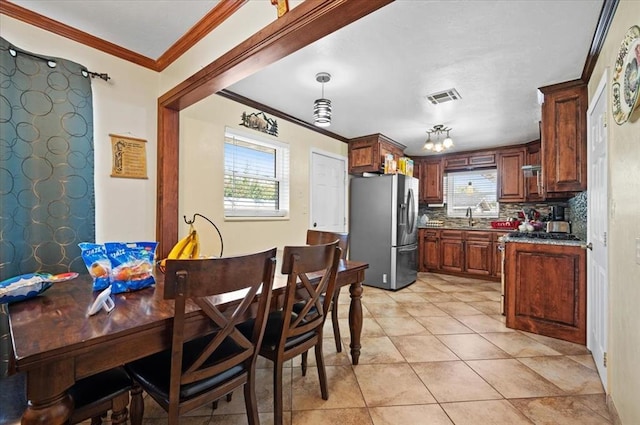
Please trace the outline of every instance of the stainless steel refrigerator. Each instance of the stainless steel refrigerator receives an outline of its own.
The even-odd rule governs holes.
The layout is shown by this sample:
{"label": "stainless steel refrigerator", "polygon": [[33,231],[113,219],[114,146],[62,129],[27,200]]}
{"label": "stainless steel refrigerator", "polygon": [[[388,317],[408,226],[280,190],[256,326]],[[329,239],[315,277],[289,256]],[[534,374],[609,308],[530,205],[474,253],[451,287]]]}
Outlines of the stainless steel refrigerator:
{"label": "stainless steel refrigerator", "polygon": [[417,218],[418,214],[418,179],[399,174],[365,177],[353,177],[350,184],[349,229],[350,238],[349,259],[367,262],[370,267],[366,270],[364,284],[386,289],[396,290],[415,282],[417,276],[418,244]]}

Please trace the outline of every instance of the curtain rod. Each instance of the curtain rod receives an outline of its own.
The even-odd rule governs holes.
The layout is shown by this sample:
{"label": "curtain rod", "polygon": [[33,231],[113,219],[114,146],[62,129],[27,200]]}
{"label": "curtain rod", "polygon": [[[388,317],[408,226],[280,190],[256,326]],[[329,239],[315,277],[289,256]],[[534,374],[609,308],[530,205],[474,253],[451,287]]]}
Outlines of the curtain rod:
{"label": "curtain rod", "polygon": [[[11,56],[16,57],[18,53],[26,55],[39,60],[45,61],[50,68],[55,68],[57,64],[55,60],[48,58],[40,56],[27,52],[18,49],[11,45],[8,50]],[[91,71],[83,67],[81,70],[82,75],[85,77],[99,78],[107,82],[110,78],[107,73],[99,73]]]}

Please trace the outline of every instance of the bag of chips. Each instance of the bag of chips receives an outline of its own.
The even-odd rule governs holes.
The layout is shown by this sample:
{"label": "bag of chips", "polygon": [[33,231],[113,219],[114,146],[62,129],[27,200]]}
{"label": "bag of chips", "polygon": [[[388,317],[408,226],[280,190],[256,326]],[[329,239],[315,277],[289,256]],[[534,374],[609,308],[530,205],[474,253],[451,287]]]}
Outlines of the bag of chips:
{"label": "bag of chips", "polygon": [[155,279],[153,275],[153,267],[157,242],[135,242],[129,243],[113,242],[104,243],[106,253],[111,265],[110,277],[111,293],[114,294],[138,290],[155,284]]}
{"label": "bag of chips", "polygon": [[111,263],[106,253],[105,245],[83,242],[78,244],[81,249],[81,255],[88,270],[93,279],[93,289],[94,291],[106,289],[110,284],[110,279]]}

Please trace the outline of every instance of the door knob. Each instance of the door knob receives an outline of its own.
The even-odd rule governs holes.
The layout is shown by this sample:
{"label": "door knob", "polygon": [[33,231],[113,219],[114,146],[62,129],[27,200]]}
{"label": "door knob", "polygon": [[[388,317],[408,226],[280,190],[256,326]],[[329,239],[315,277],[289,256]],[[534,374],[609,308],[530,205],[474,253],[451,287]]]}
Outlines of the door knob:
{"label": "door knob", "polygon": [[583,245],[583,248],[586,249],[593,250],[593,246],[591,242],[585,245]]}
{"label": "door knob", "polygon": [[313,224],[314,229],[316,226],[317,228],[317,224],[315,221]]}

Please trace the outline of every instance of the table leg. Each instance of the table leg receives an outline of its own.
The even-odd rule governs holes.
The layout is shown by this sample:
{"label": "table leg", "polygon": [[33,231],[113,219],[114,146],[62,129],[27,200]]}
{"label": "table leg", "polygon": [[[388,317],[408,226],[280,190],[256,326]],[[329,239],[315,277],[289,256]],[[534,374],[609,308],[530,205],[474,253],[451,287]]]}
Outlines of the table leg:
{"label": "table leg", "polygon": [[351,299],[349,313],[349,323],[351,344],[350,342],[352,362],[353,365],[358,365],[361,348],[361,336],[363,321],[361,299],[363,289],[361,281],[351,283],[349,290]]}
{"label": "table leg", "polygon": [[38,424],[61,425],[65,425],[70,417],[73,406],[73,402],[70,396],[65,392],[51,399],[45,400],[30,400],[29,404],[22,417],[22,425],[34,425]]}

